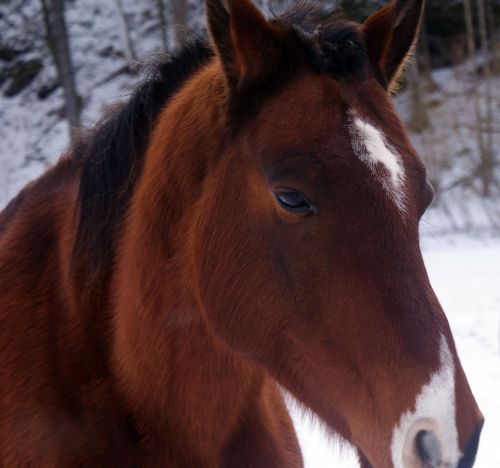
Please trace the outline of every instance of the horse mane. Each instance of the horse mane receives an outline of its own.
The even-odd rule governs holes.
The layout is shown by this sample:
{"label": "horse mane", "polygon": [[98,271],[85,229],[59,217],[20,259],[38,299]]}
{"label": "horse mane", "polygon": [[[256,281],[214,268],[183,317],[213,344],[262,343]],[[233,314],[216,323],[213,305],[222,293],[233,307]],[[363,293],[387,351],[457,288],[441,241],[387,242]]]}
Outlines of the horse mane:
{"label": "horse mane", "polygon": [[295,33],[296,38],[302,46],[308,60],[309,65],[318,73],[326,73],[337,79],[342,79],[354,75],[361,75],[368,62],[368,55],[364,36],[358,24],[345,18],[341,9],[337,8],[326,8],[313,4],[311,0],[299,0],[283,13],[273,13],[280,21],[292,27]]}
{"label": "horse mane", "polygon": [[148,76],[133,93],[128,102],[110,112],[90,131],[82,137],[73,150],[74,158],[81,164],[81,171],[79,187],[79,215],[77,232],[73,252],[73,264],[77,263],[82,255],[91,262],[86,271],[98,270],[100,265],[107,264],[113,254],[113,238],[124,216],[136,182],[141,172],[149,139],[158,116],[165,104],[191,75],[210,59],[213,53],[204,40],[198,38],[185,44],[176,54],[170,57],[160,56],[152,65]]}
{"label": "horse mane", "polygon": [[[72,260],[74,265],[80,264],[83,257],[88,263],[85,268],[87,275],[98,272],[112,263],[114,252],[113,239],[126,213],[129,202],[142,168],[149,139],[158,116],[168,100],[178,91],[184,82],[215,54],[206,40],[199,38],[183,46],[175,56],[160,59],[152,69],[148,77],[135,91],[127,103],[108,114],[76,144],[72,153],[81,166],[78,207],[78,225]],[[308,0],[299,1],[282,14],[273,14],[276,20],[289,27],[292,41],[298,45],[299,56],[291,57],[290,69],[303,62],[304,55],[313,69],[320,73],[328,73],[338,78],[347,74],[359,72],[367,61],[363,35],[356,24],[341,18],[337,10],[326,11],[312,6]],[[282,86],[282,80],[276,80],[273,89]],[[259,96],[268,95],[263,90]]]}

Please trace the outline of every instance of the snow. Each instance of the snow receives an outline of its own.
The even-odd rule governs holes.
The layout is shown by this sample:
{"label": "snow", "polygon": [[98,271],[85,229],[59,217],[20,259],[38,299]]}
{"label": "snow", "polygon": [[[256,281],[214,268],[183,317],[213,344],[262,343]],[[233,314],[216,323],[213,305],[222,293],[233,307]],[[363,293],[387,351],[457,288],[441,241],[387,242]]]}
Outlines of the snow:
{"label": "snow", "polygon": [[[466,179],[476,171],[480,161],[480,152],[477,140],[477,125],[474,100],[478,99],[481,115],[482,127],[486,136],[484,120],[487,99],[486,84],[484,80],[478,82],[472,70],[484,62],[483,56],[479,55],[472,60],[468,60],[456,66],[438,69],[432,72],[432,79],[436,88],[427,89],[424,82],[422,99],[429,122],[429,127],[418,133],[410,133],[410,139],[427,167],[428,177],[438,192],[435,204],[427,216],[427,222],[432,225],[439,224],[432,232],[446,234],[458,231],[479,232],[493,228],[498,230],[500,226],[500,204],[498,200],[498,193],[487,199],[477,197],[480,190],[479,177],[470,183]],[[405,91],[396,96],[394,100],[397,109],[404,123],[409,125],[411,112],[411,100],[410,91]],[[492,88],[491,104],[494,122],[500,122],[500,74],[492,75],[491,90]],[[498,160],[500,144],[500,134],[494,126],[492,133],[492,139],[494,151]],[[500,173],[498,165],[492,169],[499,181]]]}
{"label": "snow", "polygon": [[[55,81],[56,73],[48,52],[42,44],[37,43],[33,50],[23,55],[23,59],[39,58],[43,60],[44,67],[31,85],[16,96],[7,99],[0,89],[0,209],[20,190],[27,181],[38,176],[57,160],[69,142],[69,128],[63,117],[64,111],[63,91],[60,86],[48,99],[38,99],[37,92],[41,86]],[[119,36],[118,22],[113,2],[103,2],[99,0],[87,0],[83,2],[68,2],[66,9],[66,19],[69,26],[73,63],[76,71],[76,81],[79,94],[83,100],[82,124],[87,127],[92,126],[108,105],[127,99],[140,77],[122,73],[110,78],[126,65]],[[160,35],[155,29],[157,24],[153,1],[137,2],[125,0],[124,4],[131,27],[132,38],[139,59],[143,60],[161,51]],[[26,6],[25,14],[29,17],[41,16],[39,2],[23,2]],[[18,39],[18,31],[14,28],[8,28],[3,39],[7,42],[14,37]],[[18,15],[12,15],[13,20],[19,20]]]}
{"label": "snow", "polygon": [[[482,435],[475,467],[480,468],[500,467],[500,283],[500,239],[477,239],[466,236],[434,236],[424,235],[422,242],[424,257],[432,285],[448,317],[456,342],[459,355],[473,392],[486,420]],[[292,408],[300,442],[303,450],[306,468],[353,468],[359,466],[353,452],[346,446],[330,441],[324,430],[308,418],[304,419],[297,410]]]}

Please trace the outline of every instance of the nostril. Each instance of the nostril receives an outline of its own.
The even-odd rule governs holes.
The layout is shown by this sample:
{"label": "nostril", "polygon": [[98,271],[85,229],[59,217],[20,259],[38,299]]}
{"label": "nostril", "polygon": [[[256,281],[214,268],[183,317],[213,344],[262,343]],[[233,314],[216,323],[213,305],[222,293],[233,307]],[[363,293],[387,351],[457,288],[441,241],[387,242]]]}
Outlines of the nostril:
{"label": "nostril", "polygon": [[442,460],[441,446],[437,437],[433,431],[422,430],[417,433],[415,441],[416,445],[416,450],[420,458],[424,463],[424,465],[432,468],[441,466]]}

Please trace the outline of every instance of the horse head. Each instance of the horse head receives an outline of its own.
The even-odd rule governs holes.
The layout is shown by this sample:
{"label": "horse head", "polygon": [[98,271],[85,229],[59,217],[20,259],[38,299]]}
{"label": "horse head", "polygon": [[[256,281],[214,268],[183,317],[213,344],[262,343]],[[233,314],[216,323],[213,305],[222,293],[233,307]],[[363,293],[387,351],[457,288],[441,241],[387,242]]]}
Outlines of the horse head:
{"label": "horse head", "polygon": [[423,166],[389,97],[414,46],[423,12],[423,0],[394,0],[360,25],[335,18],[328,22],[313,9],[303,6],[284,16],[269,21],[247,0],[206,0],[207,19],[217,64],[211,71],[218,86],[223,87],[225,136],[217,159],[206,172],[203,191],[192,214],[191,252],[198,300],[203,315],[215,335],[240,355],[267,370],[296,399],[315,412],[331,429],[356,446],[366,466],[418,467],[423,466],[472,466],[483,421],[459,360],[447,319],[430,285],[419,246],[419,220],[434,197]]}

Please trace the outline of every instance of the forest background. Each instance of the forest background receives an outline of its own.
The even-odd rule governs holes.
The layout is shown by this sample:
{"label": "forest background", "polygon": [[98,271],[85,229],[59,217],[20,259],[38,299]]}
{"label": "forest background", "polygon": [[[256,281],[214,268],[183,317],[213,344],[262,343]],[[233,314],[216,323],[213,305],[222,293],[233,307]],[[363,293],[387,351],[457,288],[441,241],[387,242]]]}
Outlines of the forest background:
{"label": "forest background", "polygon": [[[125,99],[144,76],[140,71],[142,64],[158,53],[171,53],[192,32],[203,34],[203,6],[200,0],[0,0],[0,208],[30,179],[38,175],[54,162],[81,128],[91,126],[110,104]],[[436,189],[437,197],[433,207],[424,219],[424,229],[433,232],[469,231],[477,234],[500,231],[500,5],[500,0],[428,0],[425,21],[416,57],[409,69],[395,102],[411,134],[412,141],[427,165],[430,179]],[[385,4],[385,0],[320,0],[326,8],[341,8],[346,16],[362,21],[371,13]],[[275,0],[271,3],[274,10],[286,9],[287,1]]]}

